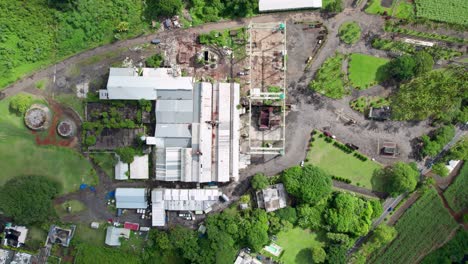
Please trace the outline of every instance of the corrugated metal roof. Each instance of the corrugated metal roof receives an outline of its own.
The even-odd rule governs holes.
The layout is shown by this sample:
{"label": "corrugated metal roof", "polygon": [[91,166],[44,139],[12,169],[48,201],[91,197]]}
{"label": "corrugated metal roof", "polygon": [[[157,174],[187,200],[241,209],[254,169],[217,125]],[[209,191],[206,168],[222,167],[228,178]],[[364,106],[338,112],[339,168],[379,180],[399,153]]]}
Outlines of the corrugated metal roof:
{"label": "corrugated metal roof", "polygon": [[160,124],[163,123],[193,123],[193,100],[157,100],[156,105],[156,122]]}
{"label": "corrugated metal roof", "polygon": [[134,160],[130,165],[130,178],[133,179],[148,179],[149,177],[149,170],[148,155],[144,155],[142,156],[136,156],[135,155]]}
{"label": "corrugated metal roof", "polygon": [[146,194],[146,189],[142,188],[117,188],[116,191],[115,195],[116,201],[116,208],[130,209],[134,209],[145,208],[148,206]]}
{"label": "corrugated metal roof", "polygon": [[129,164],[125,163],[124,163],[119,160],[115,166],[115,179],[118,180],[128,180],[127,172],[129,171]]}
{"label": "corrugated metal roof", "polygon": [[156,124],[155,136],[161,138],[191,138],[191,132],[188,124]]}
{"label": "corrugated metal roof", "polygon": [[318,8],[322,7],[322,0],[287,0],[289,1],[281,0],[259,0],[259,10],[260,12],[264,11],[285,10],[297,9],[310,8]]}

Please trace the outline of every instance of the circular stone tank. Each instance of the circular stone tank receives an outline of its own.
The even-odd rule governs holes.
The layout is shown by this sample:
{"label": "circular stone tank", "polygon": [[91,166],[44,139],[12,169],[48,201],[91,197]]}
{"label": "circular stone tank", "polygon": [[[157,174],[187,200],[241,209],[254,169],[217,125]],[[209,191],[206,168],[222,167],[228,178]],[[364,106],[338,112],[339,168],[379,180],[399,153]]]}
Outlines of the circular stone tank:
{"label": "circular stone tank", "polygon": [[40,104],[33,104],[27,111],[25,114],[25,123],[27,127],[33,130],[44,130],[48,128],[49,128],[51,121],[51,115],[52,117],[50,110],[47,106]]}
{"label": "circular stone tank", "polygon": [[57,132],[60,136],[65,137],[70,137],[74,135],[76,130],[76,126],[72,120],[66,119],[67,120],[63,120],[57,124]]}

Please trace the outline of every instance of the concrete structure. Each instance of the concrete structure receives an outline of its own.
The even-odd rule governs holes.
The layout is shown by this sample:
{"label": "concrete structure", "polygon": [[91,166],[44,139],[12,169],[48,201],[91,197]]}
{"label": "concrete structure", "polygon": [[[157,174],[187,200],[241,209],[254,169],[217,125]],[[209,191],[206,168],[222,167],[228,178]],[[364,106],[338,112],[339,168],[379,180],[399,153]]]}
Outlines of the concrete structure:
{"label": "concrete structure", "polygon": [[[216,84],[206,83],[192,83],[192,77],[179,77],[175,70],[163,68],[154,69],[144,68],[138,71],[132,68],[111,68],[108,82],[107,90],[100,90],[100,99],[151,100],[156,100],[155,108],[156,126],[154,137],[146,137],[146,145],[155,146],[155,170],[156,180],[167,181],[197,182],[201,183],[212,182],[226,182],[239,179],[239,149],[240,125],[238,105],[240,100],[240,88],[239,84],[220,83]],[[130,165],[130,178],[132,178],[133,170],[139,168],[148,167],[142,160],[141,164]],[[138,180],[147,173],[144,171],[139,171]]]}
{"label": "concrete structure", "polygon": [[322,0],[291,0],[287,1],[283,0],[259,0],[259,11],[262,12],[268,12],[288,10],[303,9],[317,8],[321,8],[322,6]]}
{"label": "concrete structure", "polygon": [[112,226],[108,227],[107,228],[105,242],[106,245],[113,246],[119,246],[121,245],[120,238],[123,237],[127,239],[131,236],[130,235],[131,230],[129,229],[123,228],[119,228]]}
{"label": "concrete structure", "polygon": [[73,225],[72,225],[70,229],[67,229],[52,225],[49,230],[48,236],[46,241],[48,241],[48,243],[55,244],[59,244],[65,247],[68,247],[72,238],[73,238],[74,232],[77,226]]}
{"label": "concrete structure", "polygon": [[282,183],[273,185],[266,189],[261,190],[256,193],[258,207],[264,209],[268,212],[276,211],[277,210],[283,208],[287,206],[287,194],[285,190],[284,185]]}
{"label": "concrete structure", "polygon": [[148,179],[149,177],[149,170],[148,155],[145,155],[141,156],[136,156],[135,155],[134,160],[130,165],[130,179]]}
{"label": "concrete structure", "polygon": [[165,211],[209,211],[214,204],[218,202],[221,194],[218,189],[155,189],[151,192],[152,210],[152,226],[165,226],[166,222],[166,215]]}
{"label": "concrete structure", "polygon": [[4,249],[0,249],[0,264],[25,264],[40,263],[38,258],[35,256],[26,253],[9,250]]}
{"label": "concrete structure", "polygon": [[251,256],[244,251],[240,251],[234,263],[235,264],[261,264],[262,262]]}
{"label": "concrete structure", "polygon": [[3,244],[4,246],[8,246],[18,248],[24,245],[25,243],[28,232],[28,229],[24,226],[13,226],[5,228],[4,232],[5,236],[4,235]]}
{"label": "concrete structure", "polygon": [[116,208],[121,209],[145,209],[148,207],[147,194],[145,188],[117,188],[115,194],[116,204]]}

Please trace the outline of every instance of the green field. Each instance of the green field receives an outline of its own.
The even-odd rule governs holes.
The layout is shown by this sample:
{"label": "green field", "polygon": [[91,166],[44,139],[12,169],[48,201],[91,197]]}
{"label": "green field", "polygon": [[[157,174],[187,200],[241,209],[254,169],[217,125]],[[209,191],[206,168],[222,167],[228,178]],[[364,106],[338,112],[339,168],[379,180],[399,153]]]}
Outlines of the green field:
{"label": "green field", "polygon": [[369,87],[377,84],[383,81],[387,78],[387,74],[385,70],[385,67],[389,61],[388,59],[380,58],[368,55],[356,53],[351,54],[348,69],[349,80],[350,80],[352,86],[357,89],[365,89]]}
{"label": "green field", "polygon": [[90,154],[90,156],[93,161],[112,179],[114,178],[114,169],[116,161],[115,155],[112,153],[94,153]]}
{"label": "green field", "polygon": [[417,17],[426,18],[432,20],[456,24],[464,25],[468,25],[468,5],[466,0],[415,0],[416,8],[416,13]]}
{"label": "green field", "polygon": [[311,263],[311,248],[318,246],[323,247],[323,242],[320,242],[320,239],[317,234],[308,230],[304,230],[300,228],[294,228],[286,232],[282,231],[277,235],[278,239],[275,243],[283,248],[283,252],[279,260],[286,264],[304,264]]}
{"label": "green field", "polygon": [[313,81],[308,85],[311,89],[328,97],[336,99],[342,98],[345,94],[344,81],[343,82],[344,74],[342,70],[342,65],[345,58],[345,55],[337,53],[332,57],[327,58],[318,71]]}
{"label": "green field", "polygon": [[315,139],[312,143],[313,145],[307,155],[307,162],[319,167],[332,175],[348,179],[352,181],[351,184],[361,186],[365,188],[377,190],[380,189],[378,183],[372,183],[372,180],[374,171],[380,169],[380,165],[370,160],[362,161],[353,156],[353,154],[348,154],[333,145],[333,143],[329,143],[324,140],[325,136],[321,138],[315,135]]}
{"label": "green field", "polygon": [[457,212],[459,212],[464,209],[468,208],[468,194],[467,190],[468,182],[468,163],[465,163],[456,179],[447,189],[444,193],[444,195],[451,208]]}
{"label": "green field", "polygon": [[406,0],[400,0],[397,6],[395,11],[394,16],[401,19],[413,19],[415,14],[414,9],[414,5]]}
{"label": "green field", "polygon": [[419,200],[408,209],[399,220],[395,226],[398,232],[398,235],[395,240],[382,250],[372,255],[370,263],[394,263],[405,264],[416,263],[418,258],[427,253],[436,246],[440,246],[446,240],[448,236],[458,225],[448,212],[444,207],[440,198],[435,190],[431,188],[419,198]]}
{"label": "green field", "polygon": [[0,176],[0,185],[2,185],[10,179],[22,175],[35,175],[44,176],[57,181],[61,186],[60,194],[67,193],[78,190],[80,183],[97,184],[97,177],[90,163],[79,153],[71,149],[62,147],[50,146],[38,146],[35,142],[34,135],[27,129],[23,123],[23,119],[9,112],[9,102],[12,98],[10,97],[0,101],[0,152],[3,156],[0,160],[0,168],[2,168],[2,172]]}
{"label": "green field", "polygon": [[[55,205],[55,207],[57,214],[61,217],[70,214],[73,214],[86,210],[86,205],[81,202],[77,200],[68,200],[61,204]],[[71,212],[69,213],[67,210],[68,207],[71,207]]]}

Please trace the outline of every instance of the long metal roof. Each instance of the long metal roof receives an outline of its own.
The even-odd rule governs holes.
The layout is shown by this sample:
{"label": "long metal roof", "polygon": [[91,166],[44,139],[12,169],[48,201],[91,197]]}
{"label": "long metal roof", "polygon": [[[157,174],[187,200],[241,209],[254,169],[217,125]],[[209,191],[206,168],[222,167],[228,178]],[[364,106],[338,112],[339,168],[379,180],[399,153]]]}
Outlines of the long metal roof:
{"label": "long metal roof", "polygon": [[155,137],[162,138],[190,138],[192,137],[191,133],[190,126],[189,124],[156,124]]}
{"label": "long metal roof", "polygon": [[134,209],[147,208],[148,205],[146,193],[146,189],[144,188],[117,188],[115,193],[116,203],[116,208],[130,209]]}
{"label": "long metal roof", "polygon": [[322,7],[322,0],[287,0],[289,1],[281,0],[259,0],[259,11],[261,12],[265,11],[284,10],[298,9],[311,8],[318,8]]}
{"label": "long metal roof", "polygon": [[171,123],[175,124],[182,123],[193,123],[193,100],[157,100],[156,105],[156,122],[160,124],[163,123]]}

